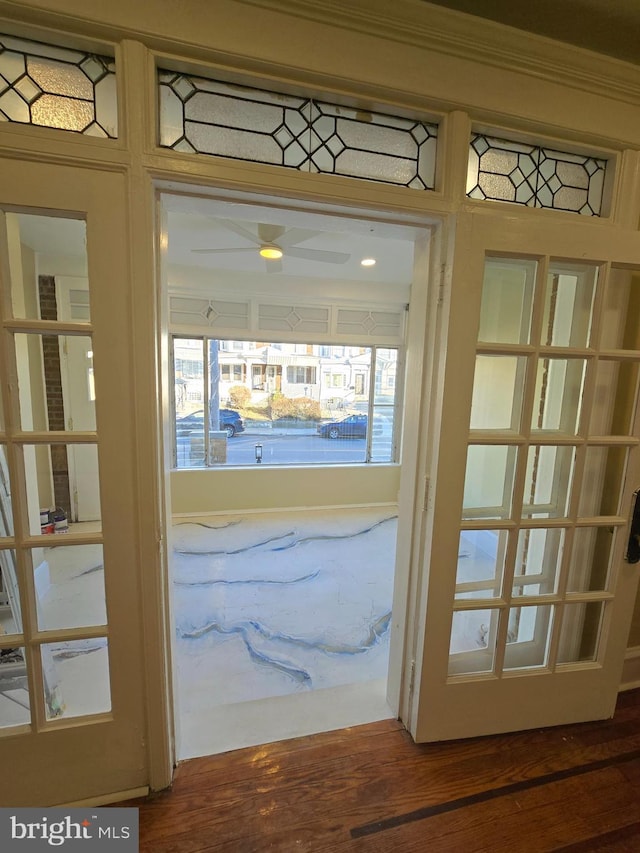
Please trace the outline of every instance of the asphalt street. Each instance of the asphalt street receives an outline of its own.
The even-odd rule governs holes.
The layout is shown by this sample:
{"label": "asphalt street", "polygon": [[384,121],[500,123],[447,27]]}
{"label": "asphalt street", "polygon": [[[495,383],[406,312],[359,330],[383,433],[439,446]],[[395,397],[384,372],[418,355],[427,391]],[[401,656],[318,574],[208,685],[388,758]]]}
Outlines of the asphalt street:
{"label": "asphalt street", "polygon": [[[228,440],[227,445],[227,465],[256,465],[256,445],[262,445],[262,464],[311,464],[315,463],[334,464],[356,463],[365,461],[366,445],[365,439],[355,438],[341,438],[335,439],[323,438],[317,435],[278,435],[242,433]],[[177,440],[178,468],[198,467],[197,462],[190,457],[191,442],[189,436],[179,436]],[[384,449],[388,451],[388,442]],[[383,451],[382,445],[377,450]]]}

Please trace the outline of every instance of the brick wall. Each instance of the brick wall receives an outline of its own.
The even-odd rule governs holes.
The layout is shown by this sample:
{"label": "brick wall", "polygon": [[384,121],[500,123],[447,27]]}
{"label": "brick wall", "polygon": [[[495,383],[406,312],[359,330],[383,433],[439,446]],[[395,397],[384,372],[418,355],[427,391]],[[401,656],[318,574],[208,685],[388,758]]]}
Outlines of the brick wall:
{"label": "brick wall", "polygon": [[[55,335],[43,335],[42,339],[44,371],[49,430],[65,430],[65,425],[59,350],[59,338]],[[51,445],[51,456],[55,504],[66,512],[67,518],[71,518],[71,507],[67,450],[65,445]],[[39,276],[39,299],[41,320],[57,320],[57,309],[54,276]]]}

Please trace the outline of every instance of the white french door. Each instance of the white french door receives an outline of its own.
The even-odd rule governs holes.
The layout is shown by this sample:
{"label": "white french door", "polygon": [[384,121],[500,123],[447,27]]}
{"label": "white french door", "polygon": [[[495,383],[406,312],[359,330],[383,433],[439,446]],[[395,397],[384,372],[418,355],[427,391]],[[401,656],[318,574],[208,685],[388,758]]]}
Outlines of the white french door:
{"label": "white french door", "polygon": [[[0,563],[3,597],[0,601],[0,738],[3,771],[0,780],[0,805],[45,806],[144,790],[148,780],[143,693],[144,673],[139,625],[140,605],[137,554],[137,518],[132,410],[131,292],[126,217],[126,180],[124,174],[5,160],[0,166],[0,388],[2,419],[0,423]],[[71,525],[70,533],[54,533],[48,521],[70,510],[69,459],[86,460],[100,499],[91,525]],[[79,358],[73,382],[82,383],[85,395],[95,398],[96,421],[75,423],[65,408],[61,360],[68,340]],[[89,279],[89,299],[85,315],[73,320],[56,309],[55,276],[66,271]]]}
{"label": "white french door", "polygon": [[625,561],[633,491],[640,486],[638,396],[640,368],[640,241],[636,232],[624,234],[592,221],[557,223],[478,214],[461,216],[453,267],[439,453],[431,477],[431,507],[421,520],[428,584],[409,727],[418,741],[463,737],[608,717],[614,710],[638,579],[638,567]]}

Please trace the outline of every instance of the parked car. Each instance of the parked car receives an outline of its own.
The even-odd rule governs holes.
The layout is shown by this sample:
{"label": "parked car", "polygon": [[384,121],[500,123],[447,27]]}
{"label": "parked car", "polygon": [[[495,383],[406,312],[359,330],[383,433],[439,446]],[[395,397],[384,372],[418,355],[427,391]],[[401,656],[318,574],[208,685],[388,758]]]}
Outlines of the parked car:
{"label": "parked car", "polygon": [[368,417],[364,414],[352,414],[345,418],[324,423],[319,425],[317,429],[317,434],[322,437],[331,439],[346,438],[365,438],[367,433]]}
{"label": "parked car", "polygon": [[[194,432],[204,433],[204,410],[199,410],[176,420],[176,434],[180,436],[188,435]],[[238,412],[225,408],[219,409],[220,421],[219,429],[225,431],[230,438],[239,433],[244,431],[244,424],[242,419]]]}

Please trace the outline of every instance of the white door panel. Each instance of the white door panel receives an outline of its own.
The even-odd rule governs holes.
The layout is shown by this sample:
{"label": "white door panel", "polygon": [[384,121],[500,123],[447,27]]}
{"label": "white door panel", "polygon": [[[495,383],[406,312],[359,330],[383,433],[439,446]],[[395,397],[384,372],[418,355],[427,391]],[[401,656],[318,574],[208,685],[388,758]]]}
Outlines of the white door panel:
{"label": "white door panel", "polygon": [[438,740],[608,717],[615,705],[639,571],[624,561],[632,493],[640,485],[639,426],[636,408],[640,370],[640,248],[636,234],[612,236],[602,225],[555,227],[536,219],[525,232],[520,223],[496,216],[464,217],[458,233],[469,237],[456,252],[449,308],[449,347],[446,356],[440,452],[432,481],[430,528],[434,531],[423,552],[429,579],[421,648],[417,659],[411,730],[417,740]]}
{"label": "white door panel", "polygon": [[[141,607],[136,561],[138,524],[134,482],[135,454],[131,414],[133,402],[128,235],[121,212],[126,206],[126,180],[124,175],[12,160],[0,165],[0,312],[1,352],[0,495],[2,584],[12,613],[0,635],[0,648],[14,650],[11,668],[0,662],[0,744],[4,770],[0,783],[2,805],[51,805],[146,788],[148,777],[143,694],[144,670],[138,620]],[[86,231],[90,301],[84,317],[60,312],[42,320],[51,291],[51,273],[38,277],[38,252],[47,250],[40,241],[53,240],[61,258],[77,253],[79,246],[65,244]],[[57,535],[41,531],[39,509],[51,505],[52,496],[73,465],[89,479],[84,490],[102,498],[87,513],[100,521],[98,532]],[[69,371],[60,363],[59,354],[71,355]],[[63,395],[60,387],[63,374],[68,387]]]}

